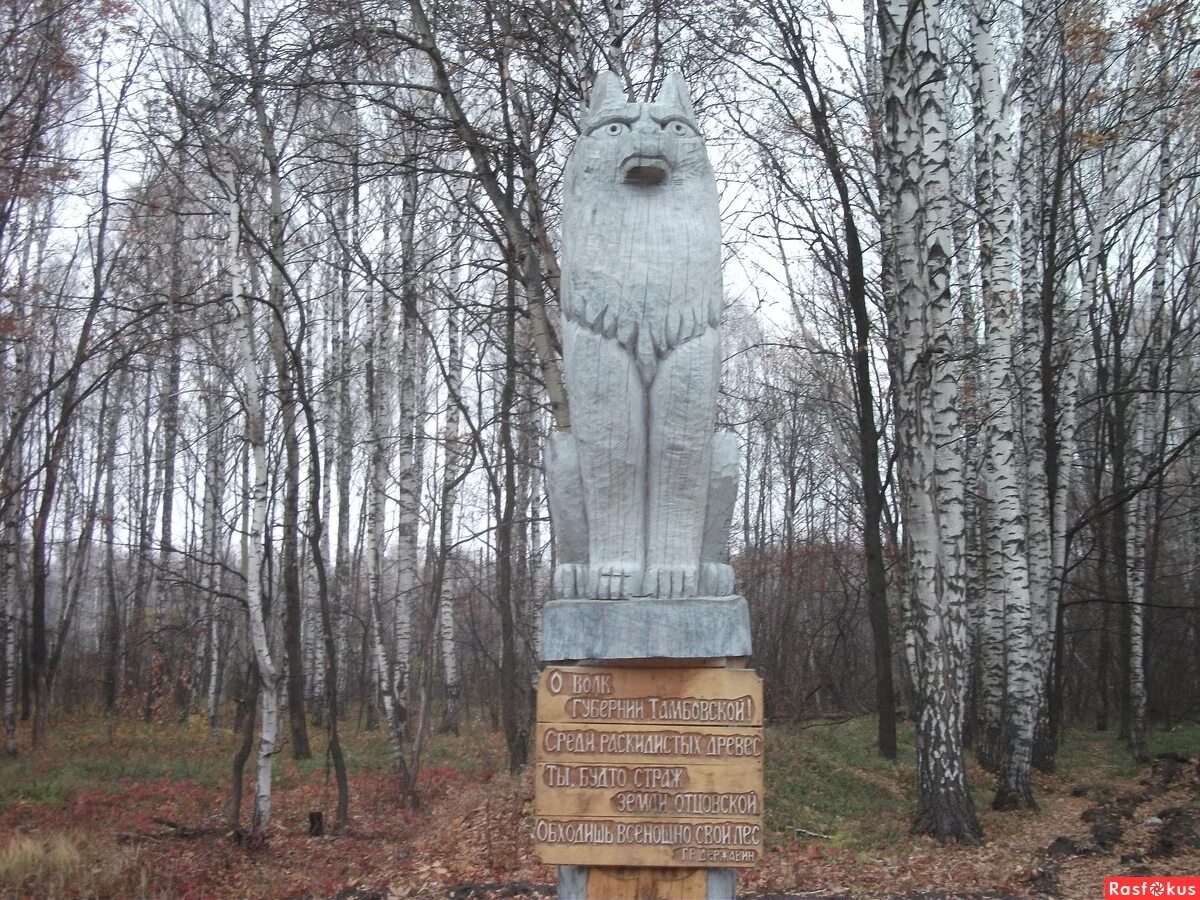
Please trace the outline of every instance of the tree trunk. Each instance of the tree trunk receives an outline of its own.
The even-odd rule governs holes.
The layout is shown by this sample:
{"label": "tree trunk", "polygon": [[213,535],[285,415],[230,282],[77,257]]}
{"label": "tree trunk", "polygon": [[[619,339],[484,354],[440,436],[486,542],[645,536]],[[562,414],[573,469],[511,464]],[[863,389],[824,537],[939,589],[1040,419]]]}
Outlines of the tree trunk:
{"label": "tree trunk", "polygon": [[252,481],[245,485],[244,502],[249,511],[249,527],[244,549],[244,567],[247,613],[258,678],[261,719],[256,778],[255,804],[251,828],[251,840],[261,843],[265,840],[270,821],[273,758],[276,752],[279,681],[270,642],[268,597],[264,596],[262,555],[266,537],[269,473],[267,466],[264,417],[261,399],[261,383],[255,351],[253,307],[243,290],[243,268],[240,245],[240,207],[235,178],[230,174],[227,183],[229,198],[229,239],[228,261],[240,356],[242,397],[246,419],[244,440],[252,463]]}
{"label": "tree trunk", "polygon": [[452,126],[470,155],[479,182],[504,226],[511,252],[507,257],[511,275],[520,279],[524,289],[534,343],[555,426],[560,430],[568,430],[570,426],[569,412],[561,371],[554,350],[546,311],[541,256],[538,245],[524,221],[511,193],[505,190],[495,169],[489,148],[466,114],[451,81],[446,62],[437,43],[422,0],[408,0],[417,39],[416,45],[425,53],[431,65],[433,82]]}
{"label": "tree trunk", "polygon": [[35,332],[23,299],[29,289],[28,276],[34,240],[30,236],[22,249],[15,287],[7,301],[12,322],[17,326],[7,341],[0,345],[0,362],[5,365],[11,387],[3,395],[5,439],[14,442],[0,466],[0,571],[0,637],[3,641],[3,669],[0,673],[3,691],[0,701],[0,715],[4,723],[4,750],[7,756],[16,756],[17,684],[21,668],[18,664],[21,625],[25,618],[22,586],[20,580],[22,553],[22,520],[26,494],[23,489],[26,449],[17,437],[22,428],[22,412],[29,402],[29,341]]}
{"label": "tree trunk", "polygon": [[210,380],[205,383],[204,403],[209,434],[206,450],[205,483],[203,507],[202,554],[204,564],[205,614],[208,648],[209,667],[206,700],[210,743],[217,743],[224,653],[221,644],[221,617],[222,601],[219,595],[221,570],[225,561],[218,532],[221,522],[221,509],[225,491],[225,448],[222,410],[215,382],[210,374]]}
{"label": "tree trunk", "polygon": [[63,596],[60,603],[59,614],[52,647],[47,661],[45,678],[48,688],[52,690],[59,669],[71,626],[80,601],[91,555],[91,547],[95,526],[100,510],[102,488],[106,474],[112,472],[116,455],[120,423],[128,380],[128,370],[123,368],[117,376],[115,388],[110,398],[110,388],[107,383],[102,392],[97,428],[97,453],[90,495],[86,502],[80,534],[75,544],[70,574],[62,583]]}
{"label": "tree trunk", "polygon": [[404,732],[407,711],[401,701],[396,674],[398,666],[389,656],[383,592],[385,502],[387,494],[387,448],[393,425],[391,413],[391,380],[385,377],[384,362],[391,364],[391,321],[387,291],[371,292],[372,304],[366,368],[366,389],[368,413],[368,445],[370,452],[368,467],[367,538],[366,554],[370,611],[370,631],[376,684],[373,689],[382,698],[395,776],[402,792],[408,784],[408,771],[404,753]]}
{"label": "tree trunk", "polygon": [[[254,33],[250,1],[244,0],[242,5],[243,49],[249,69],[248,98],[255,120],[261,151],[266,164],[269,198],[268,220],[269,304],[273,312],[269,331],[278,379],[285,451],[285,482],[282,539],[282,577],[285,606],[283,619],[289,720],[294,759],[309,759],[312,755],[307,733],[302,635],[302,603],[300,587],[299,534],[300,468],[299,440],[296,429],[295,362],[287,352],[284,307],[286,240],[282,192],[283,172],[276,132],[263,93],[265,79],[259,41]],[[261,701],[264,716],[275,713],[277,698],[265,691]]]}
{"label": "tree trunk", "polygon": [[[331,374],[334,378],[334,400],[336,412],[336,430],[333,470],[334,487],[337,498],[337,528],[335,544],[332,611],[338,660],[348,660],[350,608],[352,583],[351,524],[351,484],[353,457],[354,421],[351,406],[351,375],[353,359],[351,336],[350,242],[342,242],[346,248],[340,257],[340,275],[337,292],[337,309],[331,341]],[[357,182],[354,183],[353,206],[357,211]],[[343,675],[343,683],[337,686],[340,694],[347,688]],[[356,239],[352,231],[351,240]]]}
{"label": "tree trunk", "polygon": [[[402,316],[401,321],[400,350],[396,364],[399,368],[398,389],[399,405],[395,424],[399,437],[396,455],[399,461],[397,476],[397,595],[394,673],[395,700],[409,710],[414,705],[409,674],[414,610],[421,595],[419,539],[421,487],[418,430],[422,428],[424,398],[418,388],[417,368],[424,365],[419,350],[421,343],[417,283],[418,277],[416,227],[419,181],[415,172],[408,172],[402,180],[402,212],[400,234]],[[378,378],[380,361],[391,357],[390,342],[382,347],[376,362]],[[390,392],[393,382],[389,379],[380,385],[380,390]],[[392,435],[390,418],[384,434]],[[385,317],[383,327],[390,328],[390,317]],[[380,308],[387,309],[386,300]]]}
{"label": "tree trunk", "polygon": [[445,376],[447,391],[447,409],[443,435],[443,470],[439,508],[438,567],[437,571],[439,640],[442,658],[445,694],[441,731],[458,735],[460,725],[460,686],[455,629],[454,601],[457,584],[456,575],[450,571],[457,489],[463,475],[463,442],[459,435],[460,419],[462,363],[460,313],[458,290],[458,256],[456,247],[451,262],[450,274],[449,307],[446,320],[447,352]]}
{"label": "tree trunk", "polygon": [[525,763],[527,747],[527,735],[524,731],[520,710],[519,677],[516,649],[516,626],[513,604],[513,533],[516,499],[516,456],[512,428],[518,373],[516,329],[515,282],[510,276],[505,317],[505,379],[501,390],[499,448],[502,455],[502,476],[499,483],[493,487],[497,539],[496,562],[497,567],[496,600],[499,609],[501,637],[500,682],[499,686],[501,719],[504,731],[510,772],[516,773]]}
{"label": "tree trunk", "polygon": [[[164,312],[167,339],[165,347],[166,373],[159,399],[160,430],[163,435],[157,480],[160,493],[159,505],[160,521],[157,564],[152,579],[152,607],[155,612],[166,610],[176,589],[170,582],[170,574],[175,564],[174,551],[176,468],[179,440],[179,417],[182,364],[180,314],[178,307],[181,299],[183,275],[182,216],[176,183],[171,197],[168,275],[167,294]],[[147,703],[147,721],[152,704]],[[194,617],[186,614],[185,619],[190,623]]]}
{"label": "tree trunk", "polygon": [[907,601],[917,698],[918,810],[912,831],[946,841],[979,842],[980,830],[967,786],[962,744],[965,691],[966,610],[964,597],[962,463],[958,455],[958,373],[954,362],[949,267],[950,250],[948,142],[937,4],[933,1],[915,9],[897,0],[879,6],[879,28],[881,37],[888,191],[891,201],[891,271],[895,292],[887,297],[896,379],[897,435],[909,596]]}
{"label": "tree trunk", "polygon": [[245,690],[250,696],[243,698],[239,711],[240,722],[235,720],[234,728],[241,727],[242,739],[231,763],[231,788],[225,811],[226,826],[237,840],[242,836],[241,823],[241,811],[245,765],[252,751],[260,680],[252,662],[245,680]]}
{"label": "tree trunk", "polygon": [[[19,595],[17,579],[20,547],[19,520],[19,498],[13,495],[4,508],[3,539],[0,543],[0,612],[4,617],[2,629],[4,669],[0,676],[3,682],[2,713],[5,735],[3,747],[7,756],[17,756],[16,729],[16,689],[18,674],[18,661]],[[13,458],[19,458],[19,454],[14,453]]]}
{"label": "tree trunk", "polygon": [[987,618],[999,610],[1004,622],[1005,699],[998,786],[993,805],[997,810],[1034,807],[1030,778],[1033,738],[1039,683],[1038,665],[1033,655],[1035,628],[1028,569],[1026,515],[1023,493],[1024,468],[1013,410],[1021,407],[1014,367],[1015,339],[1013,321],[1019,304],[1014,275],[1013,208],[1016,199],[1010,118],[997,71],[989,8],[980,0],[972,2],[972,20],[976,147],[976,199],[978,210],[982,294],[986,328],[985,346],[988,413],[986,422],[989,463],[985,470],[988,511],[984,533],[987,557]]}
{"label": "tree trunk", "polygon": [[[293,759],[310,759],[312,755],[308,737],[305,704],[304,649],[302,639],[303,607],[300,577],[300,443],[297,431],[297,411],[294,367],[286,349],[281,314],[277,313],[272,324],[272,340],[278,377],[285,452],[284,499],[281,572],[285,604],[283,617],[286,665],[287,700]],[[277,302],[282,302],[282,284],[277,291],[273,285],[270,294]]]}

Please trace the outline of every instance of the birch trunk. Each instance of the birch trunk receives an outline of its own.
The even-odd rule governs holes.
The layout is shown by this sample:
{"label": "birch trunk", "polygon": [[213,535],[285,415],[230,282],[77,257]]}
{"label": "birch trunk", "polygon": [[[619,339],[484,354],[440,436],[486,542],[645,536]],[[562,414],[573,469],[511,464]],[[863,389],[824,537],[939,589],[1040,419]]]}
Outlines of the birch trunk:
{"label": "birch trunk", "polygon": [[[398,597],[396,635],[396,672],[397,698],[406,697],[406,708],[415,708],[414,685],[409,676],[414,610],[423,594],[419,545],[423,442],[425,414],[425,371],[421,322],[421,281],[416,230],[420,199],[420,181],[416,171],[409,171],[402,179],[402,211],[399,241],[402,311],[400,350],[397,362],[399,369],[398,398],[398,460],[397,481]],[[413,147],[410,152],[417,153],[421,148]]]}
{"label": "birch trunk", "polygon": [[441,731],[457,735],[459,731],[461,686],[459,680],[455,626],[454,606],[457,578],[450,570],[450,556],[453,543],[455,506],[459,483],[463,474],[463,442],[460,437],[462,356],[457,257],[457,252],[451,262],[449,300],[446,325],[447,337],[446,385],[447,391],[447,412],[443,431],[444,447],[443,477],[440,494],[439,551],[438,569],[439,581],[438,614],[439,640],[442,657],[445,693]]}
{"label": "birch trunk", "polygon": [[[953,222],[956,284],[962,310],[959,349],[963,362],[962,392],[964,511],[967,527],[964,552],[965,582],[968,616],[968,696],[963,745],[975,745],[977,758],[988,768],[986,761],[989,729],[986,696],[989,687],[985,659],[988,576],[986,537],[987,532],[989,443],[987,424],[988,396],[984,346],[980,339],[980,326],[985,320],[972,284],[977,267],[975,249],[978,234],[974,214],[977,207],[975,192],[964,190],[954,192]],[[961,148],[960,177],[964,183],[972,185],[989,164],[986,144],[977,126],[972,148]]]}
{"label": "birch trunk", "polygon": [[[11,757],[17,754],[16,732],[17,662],[18,649],[17,636],[22,606],[18,581],[21,552],[21,514],[24,498],[22,489],[24,449],[17,441],[10,452],[6,454],[0,476],[5,489],[0,505],[2,515],[0,539],[0,614],[3,618],[2,626],[4,670],[0,674],[3,685],[2,708],[5,753]],[[24,325],[11,342],[11,389],[5,392],[4,403],[5,409],[5,440],[14,439],[21,426],[20,408],[25,397],[28,334]],[[17,288],[12,297],[11,308],[15,322],[25,323],[25,314],[23,301],[29,247],[22,256]]]}
{"label": "birch trunk", "polygon": [[901,376],[895,385],[900,480],[909,594],[908,601],[918,713],[917,736],[919,805],[913,831],[946,841],[979,842],[980,831],[967,785],[962,743],[965,693],[966,620],[963,559],[965,530],[957,405],[959,371],[954,362],[951,294],[948,142],[937,2],[913,8],[901,0],[892,0],[879,7],[888,191],[892,199],[891,244],[894,292],[889,297],[895,371]]}
{"label": "birch trunk", "polygon": [[[1011,131],[1011,113],[999,80],[990,7],[977,0],[971,4],[972,22],[976,144],[976,198],[978,210],[982,295],[986,326],[985,373],[988,400],[986,489],[988,512],[984,534],[987,554],[986,619],[994,626],[998,610],[1003,619],[1003,654],[990,647],[989,664],[1003,661],[1004,710],[997,794],[992,805],[999,810],[1034,806],[1030,778],[1039,671],[1034,656],[1034,610],[1032,606],[1023,487],[1026,478],[1014,411],[1022,407],[1014,370],[1015,346],[1014,324],[1019,308],[1014,268],[1015,260],[1013,209],[1016,200]],[[991,741],[994,709],[989,708],[984,735]]]}
{"label": "birch trunk", "polygon": [[[332,461],[336,455],[336,436],[337,406],[335,398],[322,398],[321,402],[321,456],[324,474],[320,502],[320,516],[322,524],[320,553],[327,566],[336,567],[331,545],[329,524],[333,505],[333,470]],[[318,723],[324,723],[327,715],[326,702],[328,692],[324,660],[324,622],[320,598],[318,595],[312,611],[315,617],[310,620],[315,634],[309,657],[312,662],[310,672],[311,709]],[[326,341],[322,349],[325,359],[324,372],[326,381],[336,393],[336,382],[329,364],[332,353]],[[331,614],[330,625],[334,629],[334,645],[336,653],[336,636],[335,619]],[[331,580],[335,580],[337,572],[330,572]],[[330,599],[327,595],[324,605],[330,605]],[[336,581],[333,591],[336,597]],[[331,315],[328,320],[334,322]]]}
{"label": "birch trunk", "polygon": [[[304,627],[304,653],[306,675],[306,697],[309,710],[317,726],[325,726],[327,688],[325,684],[326,662],[324,658],[322,607],[319,584],[305,592]],[[331,557],[328,527],[332,497],[332,479],[327,476],[327,461],[332,457],[333,405],[323,396],[314,400],[316,421],[313,427],[318,429],[316,440],[319,457],[316,461],[309,459],[310,473],[319,469],[322,477],[314,508],[308,511],[310,535],[317,521],[322,525],[316,552],[326,568]],[[321,374],[324,385],[330,385],[328,339],[334,317],[325,315],[323,327],[317,332],[315,339],[319,344],[319,350],[313,349],[306,353],[307,358],[321,363]],[[328,592],[328,570],[326,570],[326,595]],[[319,312],[324,316],[327,308]]]}
{"label": "birch trunk", "polygon": [[387,291],[373,291],[366,368],[366,383],[368,414],[368,446],[370,453],[368,465],[366,556],[370,610],[370,632],[377,692],[382,699],[395,773],[402,790],[409,783],[403,743],[406,712],[401,702],[396,673],[399,665],[389,657],[385,611],[383,575],[385,545],[384,534],[386,508],[388,440],[392,430],[391,401],[391,383],[380,360],[391,360],[391,323]]}
{"label": "birch trunk", "polygon": [[[286,242],[282,193],[283,165],[278,137],[264,94],[265,79],[259,41],[254,34],[250,1],[244,0],[241,7],[244,49],[249,71],[248,97],[265,163],[269,195],[268,218],[269,265],[268,299],[273,311],[270,334],[279,387],[285,456],[281,575],[284,598],[284,633],[288,705],[293,759],[309,759],[312,754],[308,739],[305,709],[304,661],[301,635],[302,603],[300,587],[299,533],[300,525],[300,454],[297,430],[296,365],[288,351],[284,309]],[[263,696],[264,716],[277,698]]]}
{"label": "birch trunk", "polygon": [[[327,664],[324,658],[324,621],[322,608],[329,605],[328,584],[323,605],[319,590],[312,595],[306,617],[306,655],[309,679],[309,707],[316,722],[323,725],[326,721],[328,688],[325,681]],[[318,403],[321,430],[319,441],[323,475],[319,501],[319,517],[322,524],[319,552],[327,567],[332,563],[329,524],[333,500],[332,460],[335,455],[336,415],[336,400],[322,396]],[[332,314],[334,303],[331,297],[326,310],[326,327],[321,338],[321,353],[325,383],[336,391],[335,375],[331,365],[332,353],[330,346],[332,333],[336,328],[336,317]],[[331,616],[330,627],[335,622]]]}
{"label": "birch trunk", "polygon": [[[1128,597],[1129,656],[1127,665],[1128,677],[1130,731],[1128,740],[1131,752],[1138,762],[1148,762],[1149,756],[1146,746],[1145,716],[1146,712],[1145,653],[1145,605],[1149,598],[1147,570],[1147,530],[1149,526],[1150,491],[1142,489],[1130,502],[1126,525],[1126,574]],[[1145,398],[1139,397],[1132,402],[1133,446],[1129,461],[1136,471],[1144,471],[1148,464],[1151,438],[1147,420],[1151,414]]]}
{"label": "birch trunk", "polygon": [[1058,405],[1048,352],[1056,337],[1050,331],[1053,307],[1058,298],[1056,286],[1052,282],[1043,285],[1039,292],[1024,291],[1023,330],[1018,346],[1021,423],[1024,454],[1025,550],[1030,598],[1031,662],[1035,685],[1032,697],[1035,723],[1043,711],[1046,681],[1049,674],[1054,641],[1053,632],[1057,594],[1052,593],[1052,579],[1051,488],[1048,478],[1048,455],[1052,450],[1056,460],[1061,458],[1054,408]]}
{"label": "birch trunk", "polygon": [[[352,368],[350,263],[349,242],[343,241],[343,251],[340,257],[340,275],[337,293],[337,312],[330,344],[332,373],[335,380],[334,395],[336,418],[333,482],[337,500],[337,524],[334,564],[334,595],[331,613],[334,623],[337,658],[346,661],[349,644],[350,599],[352,586],[351,519],[351,482],[353,458],[354,423],[352,416],[350,373]],[[352,187],[353,207],[357,210],[357,182]],[[344,680],[338,686],[339,693],[345,695],[346,684]],[[349,667],[341,667],[338,673],[345,673]],[[352,230],[351,239],[356,239]]]}
{"label": "birch trunk", "polygon": [[209,675],[206,693],[209,742],[215,744],[219,739],[219,715],[221,696],[221,678],[223,663],[220,628],[221,601],[219,596],[220,572],[224,561],[218,532],[221,522],[221,506],[225,492],[224,443],[224,430],[221,420],[221,410],[215,382],[211,380],[206,384],[204,403],[209,434],[206,450],[205,485],[203,506],[202,553],[205,564],[204,588],[206,593],[206,616],[209,664]]}
{"label": "birch trunk", "polygon": [[[1170,423],[1166,398],[1170,375],[1164,375],[1163,318],[1167,313],[1166,280],[1170,248],[1169,237],[1171,204],[1173,192],[1171,135],[1165,114],[1159,126],[1158,183],[1154,263],[1148,314],[1152,319],[1147,350],[1149,364],[1148,395],[1137,398],[1133,405],[1135,444],[1134,464],[1141,473],[1152,467],[1153,426],[1160,423],[1165,435]],[[1154,574],[1149,564],[1154,555],[1148,552],[1155,514],[1154,501],[1161,493],[1161,476],[1154,491],[1143,490],[1134,498],[1128,527],[1130,644],[1129,648],[1130,750],[1140,763],[1150,759],[1146,743],[1146,713],[1145,634],[1146,612],[1152,599],[1151,582]]]}
{"label": "birch trunk", "polygon": [[231,176],[227,188],[229,195],[229,262],[232,299],[238,314],[235,318],[240,356],[242,389],[246,420],[244,440],[252,462],[250,473],[252,481],[246,485],[245,504],[249,517],[248,535],[244,547],[244,569],[249,629],[257,666],[261,718],[256,775],[255,802],[251,828],[252,841],[264,841],[270,822],[272,793],[272,766],[276,748],[279,680],[270,643],[268,616],[262,583],[262,550],[266,536],[269,473],[266,460],[265,425],[261,397],[262,390],[255,352],[253,308],[243,289],[244,278],[240,244],[240,205],[237,198],[237,186]]}
{"label": "birch trunk", "polygon": [[[157,566],[151,576],[151,596],[152,616],[167,609],[172,591],[169,575],[174,564],[174,554],[176,458],[178,451],[180,391],[182,369],[181,338],[178,305],[182,288],[182,216],[177,191],[173,191],[169,245],[169,270],[165,314],[167,334],[165,379],[159,399],[160,429],[163,437],[157,484],[160,492],[159,509],[160,513]],[[152,714],[151,691],[147,696],[145,716],[148,723]]]}
{"label": "birch trunk", "polygon": [[1073,429],[1074,403],[1070,358],[1074,336],[1073,317],[1061,289],[1063,254],[1059,231],[1063,223],[1062,207],[1069,195],[1070,160],[1063,158],[1071,141],[1066,132],[1067,117],[1053,114],[1053,108],[1062,101],[1053,95],[1058,89],[1043,59],[1061,51],[1055,31],[1046,27],[1053,12],[1038,0],[1023,9],[1022,84],[1019,174],[1022,327],[1017,347],[1021,416],[1020,423],[1025,469],[1026,539],[1033,632],[1032,656],[1036,680],[1034,764],[1043,769],[1053,769],[1054,743],[1047,707],[1061,591],[1061,570],[1055,563],[1056,546],[1066,535],[1065,492],[1062,498],[1062,518],[1056,518],[1060,489],[1068,490],[1073,438],[1063,433],[1066,427]]}
{"label": "birch trunk", "polygon": [[[17,580],[20,538],[19,527],[19,495],[15,491],[4,506],[3,541],[0,545],[0,611],[3,615],[4,669],[0,676],[3,682],[2,713],[4,724],[4,748],[7,756],[17,756],[16,729],[16,689],[18,672],[17,663],[17,635],[20,617],[18,584]],[[10,457],[9,472],[20,470],[20,452],[15,450]]]}

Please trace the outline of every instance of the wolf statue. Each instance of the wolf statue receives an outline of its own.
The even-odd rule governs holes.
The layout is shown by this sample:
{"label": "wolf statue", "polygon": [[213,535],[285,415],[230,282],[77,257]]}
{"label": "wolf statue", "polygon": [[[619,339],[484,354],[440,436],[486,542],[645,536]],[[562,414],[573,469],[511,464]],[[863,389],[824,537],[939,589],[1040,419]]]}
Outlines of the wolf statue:
{"label": "wolf statue", "polygon": [[721,354],[719,323],[722,310],[721,237],[716,181],[696,121],[687,85],[678,73],[669,74],[655,102],[629,103],[617,74],[603,71],[596,80],[564,178],[561,255],[564,365],[573,428],[551,439],[545,454],[546,478],[556,537],[555,593],[558,597],[588,599],[722,597],[733,592],[733,572],[726,560],[728,532],[737,488],[738,445],[735,434],[714,432]]}

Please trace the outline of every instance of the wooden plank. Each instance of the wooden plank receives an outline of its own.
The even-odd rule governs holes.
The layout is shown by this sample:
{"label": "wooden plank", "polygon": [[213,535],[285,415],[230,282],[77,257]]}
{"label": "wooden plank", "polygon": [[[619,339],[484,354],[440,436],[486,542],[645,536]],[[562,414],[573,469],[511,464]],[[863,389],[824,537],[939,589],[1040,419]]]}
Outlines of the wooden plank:
{"label": "wooden plank", "polygon": [[631,820],[622,818],[582,818],[550,817],[538,815],[533,822],[534,850],[544,863],[598,866],[629,866],[694,868],[699,866],[748,867],[759,863],[762,853],[763,832],[760,823],[728,820],[684,819]]}
{"label": "wooden plank", "polygon": [[601,765],[623,765],[639,763],[653,763],[661,765],[682,765],[702,763],[714,765],[761,763],[763,756],[762,728],[726,728],[670,726],[541,724],[536,728],[535,762]]}
{"label": "wooden plank", "polygon": [[623,668],[608,666],[554,666],[544,670],[539,679],[537,697],[537,721],[542,722],[589,722],[601,724],[684,724],[717,727],[742,727],[762,725],[762,680],[754,671],[742,669],[703,668]]}
{"label": "wooden plank", "polygon": [[[706,869],[754,866],[761,858],[763,796],[762,685],[756,673],[740,668],[658,666],[626,667],[606,665],[550,667],[539,677],[535,749],[534,843],[537,854],[547,864],[584,865],[604,883],[593,892],[590,878],[588,896],[622,898],[627,888],[637,897],[701,897]],[[638,867],[623,875],[608,867]]]}
{"label": "wooden plank", "polygon": [[754,762],[745,765],[631,766],[563,765],[542,763],[538,765],[535,777],[534,806],[540,815],[572,817],[603,817],[616,815],[639,818],[661,818],[683,816],[760,821],[763,810],[763,776],[761,766]]}

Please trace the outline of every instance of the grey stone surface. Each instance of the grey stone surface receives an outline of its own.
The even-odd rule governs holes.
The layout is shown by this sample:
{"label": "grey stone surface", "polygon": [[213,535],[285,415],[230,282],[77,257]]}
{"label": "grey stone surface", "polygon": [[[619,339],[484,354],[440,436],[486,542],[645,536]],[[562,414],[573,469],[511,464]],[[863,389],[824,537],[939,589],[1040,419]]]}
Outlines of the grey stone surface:
{"label": "grey stone surface", "polygon": [[558,865],[558,900],[587,900],[588,868],[582,866]]}
{"label": "grey stone surface", "polygon": [[563,349],[565,377],[571,413],[571,432],[555,436],[546,448],[546,474],[558,561],[552,582],[560,598],[613,599],[726,595],[734,588],[726,547],[737,482],[737,436],[714,432],[721,357],[720,322],[723,299],[718,191],[684,80],[674,72],[653,102],[629,103],[617,74],[599,74],[564,176],[562,269]]}
{"label": "grey stone surface", "polygon": [[722,597],[648,598],[635,602],[569,599],[550,601],[544,607],[540,654],[543,661],[666,658],[701,658],[750,656],[751,637],[748,607],[743,596]]}
{"label": "grey stone surface", "polygon": [[707,874],[707,895],[706,900],[734,900],[736,893],[736,870],[730,869],[710,869]]}

